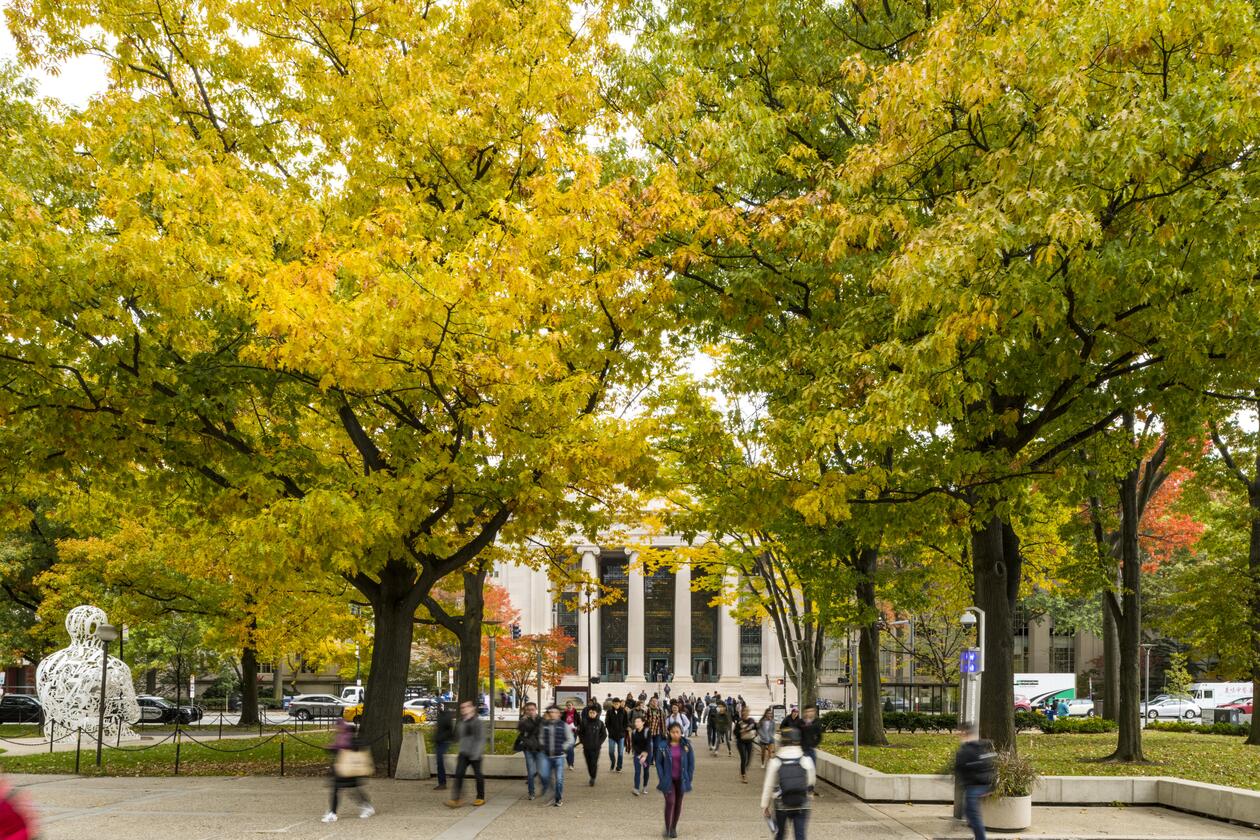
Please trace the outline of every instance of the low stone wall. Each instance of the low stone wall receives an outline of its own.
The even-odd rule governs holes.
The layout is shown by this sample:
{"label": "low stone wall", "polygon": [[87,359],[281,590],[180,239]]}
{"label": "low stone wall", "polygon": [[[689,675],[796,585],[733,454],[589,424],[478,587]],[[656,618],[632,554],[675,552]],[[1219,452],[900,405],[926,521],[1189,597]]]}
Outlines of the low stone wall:
{"label": "low stone wall", "polygon": [[[1034,787],[1033,803],[1043,805],[1157,805],[1218,819],[1260,826],[1260,792],[1168,777],[1099,776],[1050,776],[1040,778]],[[953,778],[946,775],[918,774],[886,774],[819,750],[817,771],[820,778],[866,801],[913,803],[952,803],[954,795]]]}

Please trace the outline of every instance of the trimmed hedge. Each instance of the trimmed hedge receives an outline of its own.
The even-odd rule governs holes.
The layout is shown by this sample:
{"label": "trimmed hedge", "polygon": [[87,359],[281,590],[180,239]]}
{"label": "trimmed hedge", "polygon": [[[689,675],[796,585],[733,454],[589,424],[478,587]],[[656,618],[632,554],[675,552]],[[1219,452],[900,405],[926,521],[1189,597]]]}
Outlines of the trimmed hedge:
{"label": "trimmed hedge", "polygon": [[[1016,711],[1014,718],[1016,731],[1039,729],[1048,734],[1093,734],[1115,731],[1116,723],[1098,718],[1072,718],[1056,720],[1052,725],[1045,716],[1036,713]],[[898,732],[952,732],[958,729],[958,715],[950,713],[943,714],[895,711],[882,713],[885,729]],[[852,712],[848,710],[834,710],[821,713],[819,720],[825,732],[852,731]]]}
{"label": "trimmed hedge", "polygon": [[1052,723],[1043,718],[1043,723],[1039,726],[1044,734],[1099,734],[1113,732],[1118,729],[1118,724],[1114,721],[1098,717],[1070,718],[1057,719]]}
{"label": "trimmed hedge", "polygon": [[1194,724],[1181,721],[1171,721],[1169,722],[1151,722],[1147,724],[1146,729],[1156,731],[1203,734],[1242,736],[1247,736],[1250,731],[1250,726],[1245,724],[1216,723],[1210,724]]}

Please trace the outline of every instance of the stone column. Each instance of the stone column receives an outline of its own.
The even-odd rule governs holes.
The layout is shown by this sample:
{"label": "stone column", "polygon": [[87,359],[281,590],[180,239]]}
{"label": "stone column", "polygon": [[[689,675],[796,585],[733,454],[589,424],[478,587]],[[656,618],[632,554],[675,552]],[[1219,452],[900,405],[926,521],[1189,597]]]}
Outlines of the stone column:
{"label": "stone column", "polygon": [[691,615],[691,571],[689,565],[681,565],[676,573],[675,578],[674,633],[674,651],[673,663],[674,682],[692,682],[691,663],[692,630]]}
{"label": "stone column", "polygon": [[628,555],[627,623],[628,627],[627,646],[626,680],[630,682],[645,682],[645,636],[644,632],[645,598],[645,583],[642,571],[637,565],[639,557],[638,551],[630,551]]}
{"label": "stone column", "polygon": [[734,595],[738,586],[738,579],[733,575],[727,575],[724,583],[724,601],[718,605],[718,672],[720,681],[725,682],[740,681],[740,649],[739,626],[729,605],[725,603],[725,599]]}
{"label": "stone column", "polygon": [[[598,596],[598,590],[586,585],[578,592],[578,673],[579,677],[598,676],[601,670],[599,632],[599,607],[590,608],[588,617],[588,597],[593,602]],[[591,545],[583,545],[576,548],[581,557],[581,570],[588,579],[598,581],[598,565],[599,547]]]}

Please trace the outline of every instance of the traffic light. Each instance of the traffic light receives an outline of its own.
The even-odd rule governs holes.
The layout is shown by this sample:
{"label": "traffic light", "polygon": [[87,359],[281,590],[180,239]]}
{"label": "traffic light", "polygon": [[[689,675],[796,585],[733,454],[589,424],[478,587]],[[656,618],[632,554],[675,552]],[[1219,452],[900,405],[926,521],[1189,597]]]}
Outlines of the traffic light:
{"label": "traffic light", "polygon": [[511,639],[519,639],[521,636],[521,629],[519,623],[513,623],[511,626]]}

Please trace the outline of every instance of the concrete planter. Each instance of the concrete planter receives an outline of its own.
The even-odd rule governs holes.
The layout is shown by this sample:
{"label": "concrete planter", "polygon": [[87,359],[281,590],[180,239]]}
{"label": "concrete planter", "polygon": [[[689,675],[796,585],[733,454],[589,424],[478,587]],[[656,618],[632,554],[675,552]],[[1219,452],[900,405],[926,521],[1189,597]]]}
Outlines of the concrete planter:
{"label": "concrete planter", "polygon": [[1032,795],[1019,797],[1005,797],[987,796],[982,801],[982,816],[986,828],[1001,831],[1023,831],[1032,825]]}

